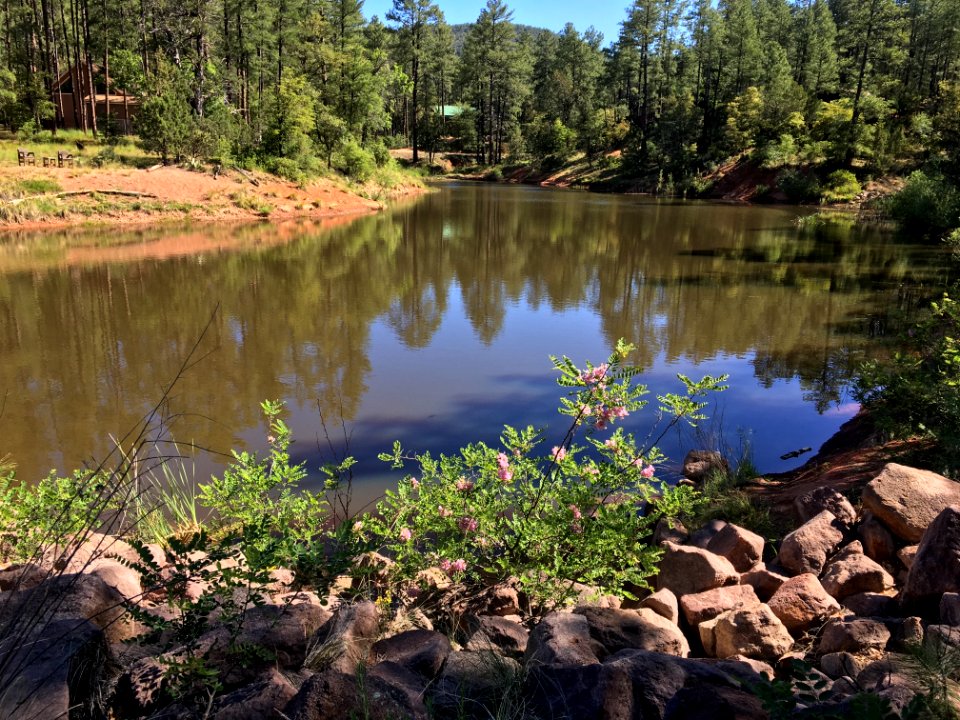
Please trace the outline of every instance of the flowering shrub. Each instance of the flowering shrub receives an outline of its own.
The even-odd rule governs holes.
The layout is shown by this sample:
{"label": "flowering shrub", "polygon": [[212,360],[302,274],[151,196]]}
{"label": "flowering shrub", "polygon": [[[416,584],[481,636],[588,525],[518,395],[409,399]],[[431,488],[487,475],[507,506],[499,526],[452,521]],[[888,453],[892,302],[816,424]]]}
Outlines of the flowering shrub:
{"label": "flowering shrub", "polygon": [[[640,448],[634,436],[616,425],[647,405],[647,387],[633,383],[640,370],[625,363],[632,347],[621,340],[607,362],[580,369],[569,358],[552,358],[561,386],[570,389],[559,410],[572,419],[564,438],[547,452],[540,451],[546,440],[537,429],[505,427],[499,448],[480,443],[466,445],[456,456],[407,455],[397,442],[392,453],[379,456],[398,469],[412,462],[417,471],[403,479],[395,492],[388,492],[375,513],[356,522],[352,528],[361,540],[380,544],[395,560],[395,580],[413,580],[420,571],[436,566],[457,581],[484,583],[516,577],[534,601],[555,600],[573,594],[576,582],[630,597],[630,587],[644,587],[646,578],[655,573],[660,551],[645,544],[659,518],[686,510],[693,495],[688,488],[674,488],[656,480],[656,465],[664,460],[655,443]],[[703,418],[701,396],[722,389],[725,378],[706,377],[697,383],[679,375],[686,392],[658,396],[662,430],[658,438],[679,421],[694,423]]]}

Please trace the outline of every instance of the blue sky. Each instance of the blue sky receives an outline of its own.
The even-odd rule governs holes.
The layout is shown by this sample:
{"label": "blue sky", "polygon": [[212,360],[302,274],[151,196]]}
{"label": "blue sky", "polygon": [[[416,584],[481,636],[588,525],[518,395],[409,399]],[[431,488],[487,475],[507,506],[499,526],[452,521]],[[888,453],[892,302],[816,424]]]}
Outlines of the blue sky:
{"label": "blue sky", "polygon": [[[629,0],[556,0],[546,3],[541,0],[508,0],[508,5],[513,11],[513,22],[547,28],[556,31],[561,30],[566,22],[572,22],[581,33],[591,25],[604,34],[603,46],[608,45],[617,37],[621,21],[625,18]],[[448,23],[453,24],[473,22],[486,4],[486,0],[436,0]],[[365,0],[364,11],[367,18],[378,15],[382,20],[392,4],[392,0]]]}

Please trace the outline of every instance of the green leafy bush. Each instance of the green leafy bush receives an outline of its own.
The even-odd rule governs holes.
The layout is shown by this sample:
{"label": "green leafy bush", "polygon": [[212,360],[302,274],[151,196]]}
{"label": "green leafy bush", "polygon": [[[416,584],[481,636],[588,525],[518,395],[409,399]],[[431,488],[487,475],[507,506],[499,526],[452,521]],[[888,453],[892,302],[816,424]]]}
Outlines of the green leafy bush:
{"label": "green leafy bush", "polygon": [[815,175],[806,173],[793,169],[787,169],[778,174],[776,182],[779,188],[791,202],[809,202],[816,201],[821,196],[821,188]]}
{"label": "green leafy bush", "polygon": [[858,196],[862,189],[855,175],[848,170],[836,170],[828,175],[825,183],[821,191],[821,199],[826,203],[847,202],[853,200]]}
{"label": "green leafy bush", "polygon": [[960,190],[941,175],[917,170],[910,175],[905,187],[887,200],[887,211],[892,218],[908,229],[931,230],[940,230],[957,226],[960,222]]}
{"label": "green leafy bush", "polygon": [[360,182],[364,182],[370,178],[377,166],[375,159],[372,153],[366,150],[353,138],[347,138],[339,147],[333,158],[334,166],[349,177]]}
{"label": "green leafy bush", "polygon": [[[606,363],[579,369],[567,358],[553,358],[561,386],[570,390],[559,411],[573,419],[564,439],[546,453],[538,449],[546,440],[534,429],[505,428],[499,448],[480,443],[467,445],[455,456],[407,455],[397,443],[392,453],[380,456],[398,468],[413,462],[417,471],[400,482],[397,492],[388,492],[375,514],[358,521],[353,528],[359,536],[381,543],[396,563],[392,570],[395,581],[412,581],[425,569],[438,566],[452,577],[476,584],[517,577],[534,602],[560,601],[573,592],[573,583],[582,583],[629,596],[631,587],[641,587],[655,571],[660,552],[646,543],[659,517],[677,514],[690,505],[693,493],[687,488],[673,488],[655,479],[655,465],[664,459],[656,446],[638,447],[634,436],[619,429],[603,438],[613,423],[646,406],[647,387],[632,383],[640,370],[625,363],[632,348],[621,341]],[[694,423],[703,417],[701,397],[711,391],[722,390],[724,378],[705,377],[697,383],[680,376],[686,392],[659,396],[659,410],[671,426],[682,421]]]}

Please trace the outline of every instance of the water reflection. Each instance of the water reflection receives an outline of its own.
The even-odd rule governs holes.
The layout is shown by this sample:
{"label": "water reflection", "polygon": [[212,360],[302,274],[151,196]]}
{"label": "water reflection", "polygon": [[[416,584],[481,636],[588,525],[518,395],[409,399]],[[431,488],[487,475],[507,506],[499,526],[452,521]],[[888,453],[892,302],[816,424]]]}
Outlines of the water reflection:
{"label": "water reflection", "polygon": [[446,188],[412,205],[347,223],[268,225],[111,233],[108,243],[95,231],[68,238],[62,234],[8,237],[0,243],[0,396],[7,396],[0,422],[0,452],[11,452],[26,479],[99,456],[154,403],[192,348],[216,305],[220,308],[199,351],[205,358],[178,381],[171,400],[176,438],[220,449],[263,444],[257,405],[264,397],[290,400],[298,453],[314,465],[326,441],[318,437],[318,410],[336,426],[341,416],[352,429],[350,451],[371,457],[397,436],[413,447],[449,450],[468,436],[494,439],[503,422],[550,424],[557,397],[546,358],[550,352],[597,359],[621,336],[639,343],[635,361],[647,369],[651,385],[661,388],[675,372],[731,372],[734,386],[719,410],[728,429],[754,428],[760,466],[783,469],[773,458],[786,450],[823,441],[850,411],[842,402],[849,374],[892,308],[912,301],[911,288],[945,281],[937,249],[901,244],[892,235],[840,226],[797,228],[795,210],[648,201],[536,189],[466,185]]}

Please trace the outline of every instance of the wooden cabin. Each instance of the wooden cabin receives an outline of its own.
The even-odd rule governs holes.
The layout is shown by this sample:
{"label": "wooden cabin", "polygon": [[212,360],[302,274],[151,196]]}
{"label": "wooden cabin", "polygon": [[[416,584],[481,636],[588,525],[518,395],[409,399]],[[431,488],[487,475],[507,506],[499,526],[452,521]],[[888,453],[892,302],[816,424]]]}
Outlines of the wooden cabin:
{"label": "wooden cabin", "polygon": [[87,66],[72,66],[61,75],[54,86],[52,100],[54,104],[58,126],[67,129],[83,129],[92,127],[91,112],[95,112],[98,129],[102,129],[112,123],[118,132],[129,135],[133,132],[133,123],[140,105],[138,98],[114,87],[107,92],[103,75],[99,70],[99,66],[94,66],[93,83],[93,101],[91,105],[89,73]]}

